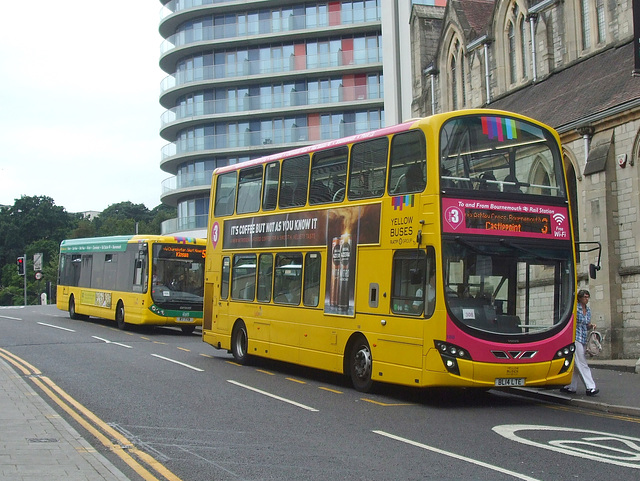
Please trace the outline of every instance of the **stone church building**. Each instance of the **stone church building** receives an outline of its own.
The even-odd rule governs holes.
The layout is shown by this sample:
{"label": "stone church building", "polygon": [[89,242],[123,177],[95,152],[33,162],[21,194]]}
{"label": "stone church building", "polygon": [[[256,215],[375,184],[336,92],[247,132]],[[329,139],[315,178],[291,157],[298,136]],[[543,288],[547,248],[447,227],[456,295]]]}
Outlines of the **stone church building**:
{"label": "stone church building", "polygon": [[534,118],[556,128],[562,140],[565,166],[572,206],[575,236],[585,249],[602,244],[601,267],[595,280],[588,276],[589,264],[598,262],[598,250],[578,253],[578,285],[591,291],[592,320],[605,335],[604,358],[620,359],[640,357],[640,76],[634,75],[634,7],[640,11],[640,0],[448,0],[446,8],[414,4],[410,20],[412,53],[413,91],[412,115],[418,117],[457,109],[485,107],[514,111]]}

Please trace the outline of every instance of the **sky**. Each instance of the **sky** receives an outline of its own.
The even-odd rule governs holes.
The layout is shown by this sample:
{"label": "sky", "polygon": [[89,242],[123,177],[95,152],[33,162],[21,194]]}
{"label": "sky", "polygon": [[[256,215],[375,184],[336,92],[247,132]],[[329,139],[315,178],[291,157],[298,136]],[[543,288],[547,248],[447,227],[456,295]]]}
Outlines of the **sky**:
{"label": "sky", "polygon": [[68,212],[101,211],[110,205],[126,201],[152,208],[160,204],[161,182],[172,175],[160,169],[161,148],[168,143],[159,136],[160,116],[163,110],[159,104],[160,81],[167,75],[158,67],[161,38],[158,32],[161,4],[158,0],[131,0],[116,2],[89,0],[30,0],[3,2],[0,18],[0,205],[11,205],[22,196],[47,196]]}

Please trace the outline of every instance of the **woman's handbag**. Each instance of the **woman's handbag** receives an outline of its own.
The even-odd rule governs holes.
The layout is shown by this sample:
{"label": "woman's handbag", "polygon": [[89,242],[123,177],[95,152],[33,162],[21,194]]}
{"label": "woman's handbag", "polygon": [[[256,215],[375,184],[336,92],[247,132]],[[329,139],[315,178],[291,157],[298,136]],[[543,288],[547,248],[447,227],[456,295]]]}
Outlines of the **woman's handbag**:
{"label": "woman's handbag", "polygon": [[597,356],[601,353],[602,349],[603,336],[599,332],[595,330],[591,330],[588,334],[585,350],[589,356],[593,357]]}

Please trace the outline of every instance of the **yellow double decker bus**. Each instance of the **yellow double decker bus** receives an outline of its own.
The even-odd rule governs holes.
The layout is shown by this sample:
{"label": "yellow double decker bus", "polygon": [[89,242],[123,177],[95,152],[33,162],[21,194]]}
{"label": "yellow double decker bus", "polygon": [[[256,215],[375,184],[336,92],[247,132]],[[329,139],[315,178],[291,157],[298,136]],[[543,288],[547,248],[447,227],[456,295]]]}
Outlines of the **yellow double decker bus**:
{"label": "yellow double decker bus", "polygon": [[240,364],[256,356],[347,374],[357,390],[368,391],[376,381],[412,386],[454,386],[469,387],[557,385],[570,382],[572,368],[576,279],[574,246],[559,137],[551,128],[515,113],[482,109],[451,112],[216,169],[213,179],[205,275],[203,340],[217,348],[230,351]]}
{"label": "yellow double decker bus", "polygon": [[60,310],[68,310],[71,319],[81,319],[91,316],[115,320],[119,329],[125,329],[129,324],[178,326],[186,333],[192,333],[202,322],[204,279],[204,267],[206,251],[204,239],[168,236],[123,235],[117,236],[62,240],[60,252],[56,305]]}

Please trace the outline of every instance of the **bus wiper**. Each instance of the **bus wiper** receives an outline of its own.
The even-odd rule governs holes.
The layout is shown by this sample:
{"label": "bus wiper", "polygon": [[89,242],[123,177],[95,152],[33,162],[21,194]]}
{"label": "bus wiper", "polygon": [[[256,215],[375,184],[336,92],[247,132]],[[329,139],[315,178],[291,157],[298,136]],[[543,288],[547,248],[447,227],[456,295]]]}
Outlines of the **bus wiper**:
{"label": "bus wiper", "polygon": [[531,250],[514,244],[504,239],[500,239],[499,244],[512,249],[518,251],[525,253],[539,260],[549,260],[561,262],[565,262],[567,259],[548,256],[543,256],[536,252]]}

